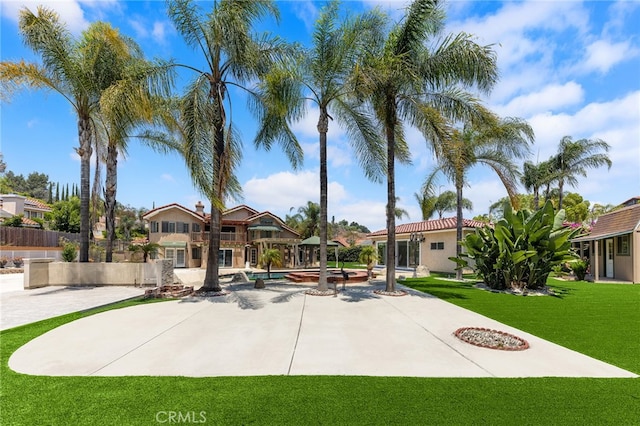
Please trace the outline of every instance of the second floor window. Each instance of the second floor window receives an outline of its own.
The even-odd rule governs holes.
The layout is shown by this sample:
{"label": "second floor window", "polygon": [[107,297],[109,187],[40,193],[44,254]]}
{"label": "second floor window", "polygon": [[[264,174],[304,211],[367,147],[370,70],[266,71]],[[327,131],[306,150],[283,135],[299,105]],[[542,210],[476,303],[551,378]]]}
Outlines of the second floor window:
{"label": "second floor window", "polygon": [[157,233],[159,230],[158,222],[156,221],[151,221],[150,224],[150,232],[153,233]]}
{"label": "second floor window", "polygon": [[163,221],[162,224],[161,232],[164,233],[175,233],[175,222],[171,222]]}
{"label": "second floor window", "polygon": [[191,228],[192,226],[192,232],[200,232],[201,230],[200,224],[198,223],[192,223]]}

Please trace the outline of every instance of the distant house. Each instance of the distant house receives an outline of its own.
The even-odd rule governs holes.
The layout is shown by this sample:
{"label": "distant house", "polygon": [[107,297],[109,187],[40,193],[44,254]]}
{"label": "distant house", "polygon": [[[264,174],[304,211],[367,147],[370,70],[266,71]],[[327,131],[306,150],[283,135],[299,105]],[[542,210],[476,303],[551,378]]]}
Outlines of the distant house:
{"label": "distant house", "polygon": [[40,219],[44,220],[44,214],[53,210],[47,204],[35,199],[15,194],[0,194],[0,222],[7,218],[8,218],[18,215],[23,215],[22,224],[25,227],[39,227],[39,224],[32,219]]}
{"label": "distant house", "polygon": [[[294,266],[299,263],[297,245],[300,241],[300,236],[296,231],[290,228],[278,217],[268,212],[259,212],[245,205],[241,205],[224,211],[222,215],[221,242],[218,257],[220,267],[231,267],[238,268],[257,265],[263,250],[274,248],[281,251],[283,266]],[[142,218],[148,222],[150,242],[159,244],[161,248],[160,253],[162,257],[173,259],[175,267],[205,267],[208,253],[208,243],[210,227],[210,215],[205,213],[203,204],[198,202],[194,211],[175,203],[156,208],[146,213]]]}
{"label": "distant house", "polygon": [[[455,217],[442,219],[403,224],[396,226],[396,267],[409,268],[415,265],[424,265],[431,271],[455,273],[456,264],[448,258],[456,256],[456,229],[457,219]],[[379,257],[378,264],[384,266],[386,259],[386,247],[387,229],[372,232],[368,236],[377,248]],[[485,226],[485,222],[464,219],[463,226],[463,237],[472,232],[477,228]],[[420,240],[415,253],[410,242],[412,235]]]}
{"label": "distant house", "polygon": [[583,253],[588,252],[589,256],[591,274],[595,281],[606,279],[629,281],[640,284],[640,205],[629,201],[622,204],[627,207],[599,216],[589,235],[580,237],[573,240],[574,243],[581,243]]}

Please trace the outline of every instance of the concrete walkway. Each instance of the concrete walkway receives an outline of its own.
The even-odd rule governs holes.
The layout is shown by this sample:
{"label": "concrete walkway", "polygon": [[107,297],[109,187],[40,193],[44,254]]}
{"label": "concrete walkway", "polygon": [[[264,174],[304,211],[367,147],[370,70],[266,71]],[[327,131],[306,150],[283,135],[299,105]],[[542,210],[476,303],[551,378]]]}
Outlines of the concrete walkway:
{"label": "concrete walkway", "polygon": [[[64,376],[69,375],[117,376],[134,375],[177,376],[321,375],[413,376],[418,377],[636,377],[635,374],[575,352],[425,294],[409,290],[410,295],[402,297],[379,296],[370,291],[383,285],[351,285],[336,297],[305,295],[308,285],[268,284],[267,289],[257,290],[250,284],[229,285],[230,295],[213,298],[192,298],[109,311],[66,324],[35,339],[16,351],[9,360],[9,366],[16,371],[28,374]],[[453,334],[456,329],[464,326],[483,327],[508,332],[527,340],[531,346],[528,350],[511,352],[477,347],[458,340]]]}
{"label": "concrete walkway", "polygon": [[7,329],[34,322],[113,303],[134,297],[142,296],[144,292],[142,288],[128,287],[82,286],[84,287],[57,286],[45,287],[36,289],[24,290],[23,285],[24,274],[0,274],[0,330]]}

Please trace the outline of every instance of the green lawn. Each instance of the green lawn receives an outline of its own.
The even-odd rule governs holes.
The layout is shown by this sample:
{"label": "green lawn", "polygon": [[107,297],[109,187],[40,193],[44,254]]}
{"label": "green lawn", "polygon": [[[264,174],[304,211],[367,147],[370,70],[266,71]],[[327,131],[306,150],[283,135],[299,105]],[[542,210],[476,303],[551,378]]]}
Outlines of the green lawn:
{"label": "green lawn", "polygon": [[[519,379],[441,379],[320,376],[306,377],[282,376],[227,378],[133,377],[42,377],[17,374],[8,369],[7,362],[10,354],[27,341],[57,326],[98,311],[69,315],[0,332],[0,425],[137,425],[167,423],[172,411],[176,420],[225,425],[256,424],[276,425],[325,424],[555,424],[637,424],[640,417],[640,379],[575,379],[553,378]],[[561,293],[559,298],[520,297],[483,292],[464,285],[430,278],[406,281],[412,286],[532,333],[639,373],[640,286],[623,286],[552,282]],[[143,303],[133,301],[120,306]],[[167,348],[168,357],[174,348]]]}

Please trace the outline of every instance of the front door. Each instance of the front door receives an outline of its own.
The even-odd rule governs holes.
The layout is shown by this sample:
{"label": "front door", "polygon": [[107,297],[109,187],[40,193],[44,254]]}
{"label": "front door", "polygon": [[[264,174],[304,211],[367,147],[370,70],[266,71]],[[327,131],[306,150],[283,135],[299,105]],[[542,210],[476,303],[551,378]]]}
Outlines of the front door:
{"label": "front door", "polygon": [[607,239],[605,242],[605,276],[608,278],[614,278],[614,258],[613,260],[614,252],[613,247],[614,239]]}
{"label": "front door", "polygon": [[165,259],[172,259],[174,267],[179,267],[184,268],[186,265],[185,260],[186,258],[185,253],[185,249],[179,248],[165,248]]}

